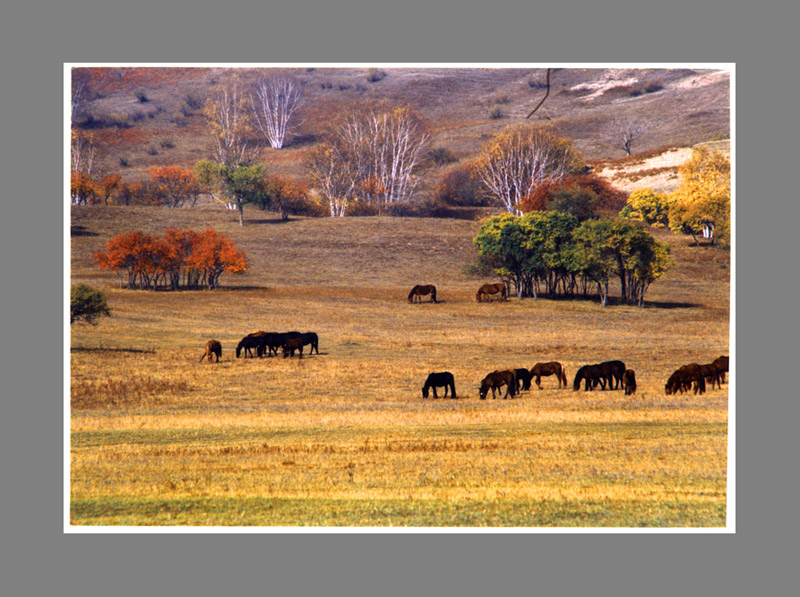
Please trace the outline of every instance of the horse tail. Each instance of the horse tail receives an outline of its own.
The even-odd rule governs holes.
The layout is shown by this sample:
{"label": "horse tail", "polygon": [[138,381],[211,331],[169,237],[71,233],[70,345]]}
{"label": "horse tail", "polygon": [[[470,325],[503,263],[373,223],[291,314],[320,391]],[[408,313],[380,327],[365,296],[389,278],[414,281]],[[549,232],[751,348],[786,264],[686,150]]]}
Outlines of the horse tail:
{"label": "horse tail", "polygon": [[566,388],[568,386],[568,382],[566,373],[566,369],[563,365],[561,368],[561,373],[560,377],[559,386],[560,388],[560,384],[562,380]]}
{"label": "horse tail", "polygon": [[436,303],[437,301],[436,292],[436,288],[435,286],[431,286],[432,290],[432,302]]}

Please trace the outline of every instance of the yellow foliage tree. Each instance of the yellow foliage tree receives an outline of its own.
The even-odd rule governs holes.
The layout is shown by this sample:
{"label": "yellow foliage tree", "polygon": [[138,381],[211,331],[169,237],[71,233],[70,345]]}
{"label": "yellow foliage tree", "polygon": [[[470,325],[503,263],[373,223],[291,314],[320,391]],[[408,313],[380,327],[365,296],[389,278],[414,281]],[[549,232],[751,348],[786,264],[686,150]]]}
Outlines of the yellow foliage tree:
{"label": "yellow foliage tree", "polygon": [[730,243],[731,182],[730,161],[723,153],[701,146],[693,149],[692,157],[678,170],[682,180],[679,187],[671,196],[673,202],[669,209],[669,226],[673,231],[691,234],[696,244],[698,236],[709,223],[713,228],[712,244],[726,245]]}

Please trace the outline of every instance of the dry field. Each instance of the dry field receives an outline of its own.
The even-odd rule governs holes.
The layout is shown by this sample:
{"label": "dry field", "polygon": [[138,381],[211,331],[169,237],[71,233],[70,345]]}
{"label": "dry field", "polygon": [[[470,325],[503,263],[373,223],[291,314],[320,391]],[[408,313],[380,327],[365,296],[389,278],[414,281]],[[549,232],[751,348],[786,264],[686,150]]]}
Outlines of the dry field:
{"label": "dry field", "polygon": [[[70,523],[76,525],[392,526],[451,527],[720,527],[726,525],[728,386],[699,395],[665,396],[664,381],[679,364],[710,361],[729,352],[730,255],[660,230],[653,234],[671,244],[676,266],[649,290],[645,308],[600,305],[593,301],[527,300],[477,304],[474,293],[482,281],[461,272],[475,257],[472,241],[480,224],[475,221],[395,218],[295,219],[283,224],[257,211],[245,211],[246,226],[240,229],[233,214],[214,209],[86,207],[72,209],[71,281],[85,281],[106,290],[113,315],[94,327],[76,324],[71,327]],[[90,256],[117,232],[136,228],[161,233],[167,227],[209,227],[225,232],[250,257],[248,274],[222,277],[223,288],[215,291],[153,292],[120,290],[115,275],[95,269]],[[494,368],[530,367],[537,361],[558,360],[565,364],[570,382],[580,364],[620,358],[638,373],[639,392],[558,390],[552,378],[516,399],[478,400],[479,379]],[[253,331],[317,331],[321,354],[296,358],[235,359],[234,348],[243,335]],[[459,399],[422,400],[420,389],[429,371],[452,371]],[[440,304],[409,304],[405,297],[416,282],[438,285]],[[223,342],[221,363],[198,362],[207,338]]]}

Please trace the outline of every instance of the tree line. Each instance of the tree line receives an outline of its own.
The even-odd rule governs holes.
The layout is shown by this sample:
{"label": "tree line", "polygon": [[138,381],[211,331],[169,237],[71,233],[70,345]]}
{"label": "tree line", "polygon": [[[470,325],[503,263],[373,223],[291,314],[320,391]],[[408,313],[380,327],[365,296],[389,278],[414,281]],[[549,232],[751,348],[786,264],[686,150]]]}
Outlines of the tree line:
{"label": "tree line", "polygon": [[507,214],[492,217],[485,221],[474,240],[482,266],[501,276],[507,286],[513,284],[518,298],[545,296],[549,298],[583,296],[598,295],[603,306],[607,304],[611,279],[619,280],[621,302],[642,306],[645,294],[651,283],[663,275],[671,265],[668,246],[658,242],[638,225],[620,218],[593,218],[580,222],[576,215],[560,212],[531,212],[522,216]]}

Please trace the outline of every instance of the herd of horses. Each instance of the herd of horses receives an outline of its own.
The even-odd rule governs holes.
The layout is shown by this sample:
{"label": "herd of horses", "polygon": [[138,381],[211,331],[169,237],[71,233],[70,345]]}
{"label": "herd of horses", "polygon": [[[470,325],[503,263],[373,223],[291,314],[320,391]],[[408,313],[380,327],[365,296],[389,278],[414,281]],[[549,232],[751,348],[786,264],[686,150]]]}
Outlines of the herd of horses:
{"label": "herd of horses", "polygon": [[[541,377],[555,375],[559,389],[568,387],[565,368],[557,361],[537,363],[529,370],[524,368],[494,370],[481,380],[479,390],[479,399],[486,400],[490,389],[494,400],[499,392],[503,399],[513,398],[523,391],[530,390],[532,381],[542,390]],[[601,390],[613,390],[622,389],[625,395],[635,394],[637,386],[635,371],[627,367],[623,361],[613,360],[595,364],[584,365],[577,370],[572,386],[574,391],[578,391],[583,384],[585,391],[593,390],[599,386]],[[725,375],[729,370],[729,356],[721,356],[710,364],[700,365],[694,363],[681,367],[671,375],[665,387],[666,394],[682,393],[694,388],[694,394],[706,392],[706,381],[721,388],[721,384],[725,382]],[[430,390],[433,389],[433,398],[438,398],[436,387],[445,387],[444,398],[450,390],[450,398],[457,398],[453,373],[446,372],[433,372],[429,374],[422,389],[422,398],[428,398]]]}
{"label": "herd of horses", "polygon": [[[293,357],[297,351],[302,360],[304,347],[310,344],[309,354],[319,354],[319,342],[318,335],[314,332],[303,333],[295,331],[285,332],[286,333],[258,331],[246,335],[238,344],[236,348],[236,358],[245,357],[243,358],[253,357],[253,349],[257,357],[277,355],[280,349],[284,358]],[[206,343],[205,351],[200,359],[200,363],[205,357],[210,361],[216,356],[216,363],[220,361],[222,350],[221,344],[218,340],[212,339]]]}
{"label": "herd of horses", "polygon": [[[522,391],[530,390],[532,382],[542,390],[541,377],[555,376],[559,389],[568,387],[566,371],[559,361],[537,363],[530,369],[522,368],[495,370],[484,377],[479,386],[479,398],[485,401],[491,389],[493,399],[506,388],[502,399],[513,398]],[[296,351],[302,360],[304,347],[310,345],[309,354],[319,353],[317,333],[292,331],[283,333],[258,331],[246,335],[236,346],[236,357],[252,358],[254,349],[257,357],[278,355],[280,350],[284,358],[293,357]],[[625,395],[633,395],[637,388],[635,370],[626,367],[624,361],[612,360],[595,364],[583,365],[577,371],[573,381],[573,390],[578,391],[583,383],[584,391],[593,390],[599,386],[601,390],[612,390],[623,389]],[[692,363],[680,367],[668,379],[664,389],[668,396],[693,390],[695,395],[705,393],[708,384],[721,388],[729,369],[729,356],[720,356],[711,363],[703,365]],[[422,388],[422,398],[428,398],[432,389],[434,399],[438,398],[437,388],[444,388],[444,397],[457,398],[454,376],[451,372],[430,372]],[[493,284],[489,283],[481,285],[476,295],[477,301],[482,302],[497,294],[502,301],[507,298],[506,286],[502,283]],[[437,303],[437,293],[435,285],[415,285],[408,296],[408,303],[421,302],[421,296],[430,296],[430,302]],[[218,340],[212,339],[207,342],[200,363],[204,359],[220,361],[223,347]]]}

